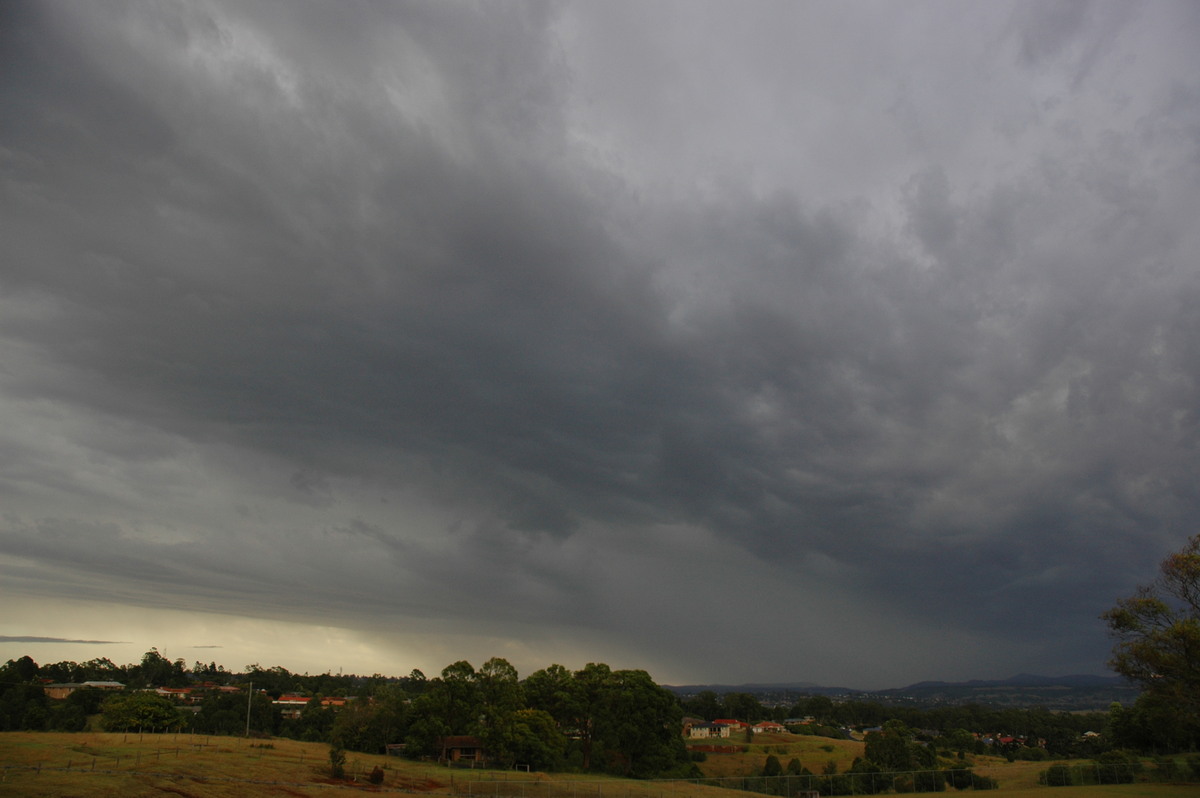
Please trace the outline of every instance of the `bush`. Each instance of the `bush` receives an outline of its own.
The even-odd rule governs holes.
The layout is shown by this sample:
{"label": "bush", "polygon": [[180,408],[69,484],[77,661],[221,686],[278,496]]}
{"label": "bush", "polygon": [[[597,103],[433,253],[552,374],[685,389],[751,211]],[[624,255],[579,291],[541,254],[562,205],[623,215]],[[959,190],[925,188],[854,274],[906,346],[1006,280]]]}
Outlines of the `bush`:
{"label": "bush", "polygon": [[939,792],[945,790],[945,781],[940,772],[933,770],[923,770],[914,772],[913,777],[913,789],[917,792]]}
{"label": "bush", "polygon": [[330,746],[329,756],[330,764],[330,774],[333,779],[342,779],[345,775],[346,752],[339,744],[335,743]]}
{"label": "bush", "polygon": [[1141,761],[1132,754],[1124,751],[1112,750],[1102,754],[1097,759],[1097,777],[1100,784],[1108,784],[1132,783],[1136,774],[1142,770]]}
{"label": "bush", "polygon": [[382,768],[376,765],[368,776],[368,781],[374,785],[382,785],[385,775],[385,774]]}
{"label": "bush", "polygon": [[970,789],[975,774],[970,769],[957,768],[944,771],[944,777],[948,785],[958,790]]}
{"label": "bush", "polygon": [[976,790],[996,790],[999,786],[997,780],[989,777],[971,773],[971,789]]}
{"label": "bush", "polygon": [[1180,777],[1180,770],[1174,758],[1166,756],[1161,756],[1156,761],[1156,773],[1159,779],[1165,781],[1171,781]]}
{"label": "bush", "polygon": [[105,700],[101,708],[101,721],[106,731],[112,731],[164,729],[183,725],[185,720],[170,700],[159,696],[151,692],[116,693]]}
{"label": "bush", "polygon": [[1072,786],[1074,782],[1073,774],[1069,766],[1060,763],[1052,765],[1046,770],[1039,775],[1039,783],[1049,786]]}

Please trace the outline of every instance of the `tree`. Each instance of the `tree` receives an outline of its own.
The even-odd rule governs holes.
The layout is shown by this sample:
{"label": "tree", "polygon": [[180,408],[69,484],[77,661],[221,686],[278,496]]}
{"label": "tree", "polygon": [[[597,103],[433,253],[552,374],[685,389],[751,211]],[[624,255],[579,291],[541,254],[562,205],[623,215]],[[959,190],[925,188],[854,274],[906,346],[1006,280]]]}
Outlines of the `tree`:
{"label": "tree", "polygon": [[185,662],[181,658],[173,661],[166,659],[156,648],[152,648],[143,655],[140,665],[132,668],[131,681],[138,687],[157,687],[161,686],[176,687],[186,686],[189,682],[187,676]]}
{"label": "tree", "polygon": [[912,741],[913,733],[902,721],[892,719],[886,722],[881,732],[873,731],[866,734],[864,756],[885,771],[908,771],[914,769],[914,745]]}
{"label": "tree", "polygon": [[703,690],[684,704],[684,712],[700,717],[706,721],[710,721],[723,716],[724,708],[718,695],[713,690]]}
{"label": "tree", "polygon": [[478,676],[472,665],[466,661],[459,661],[443,668],[440,679],[434,680],[427,693],[435,702],[437,708],[450,730],[450,734],[458,735],[471,734],[477,731],[476,727],[481,711]]}
{"label": "tree", "polygon": [[362,697],[346,706],[336,714],[331,733],[346,749],[371,753],[381,753],[386,751],[386,745],[403,740],[408,728],[408,717],[409,705],[403,692],[398,686],[385,686],[379,690],[373,700]]}
{"label": "tree", "polygon": [[966,752],[974,750],[975,736],[969,732],[961,728],[955,728],[943,736],[944,738],[943,743],[947,749],[956,752],[959,759],[965,759]]}
{"label": "tree", "polygon": [[16,660],[8,660],[0,670],[0,679],[5,682],[22,683],[33,682],[38,677],[39,667],[31,657],[25,655]]}
{"label": "tree", "polygon": [[1161,563],[1159,576],[1152,584],[1140,587],[1133,596],[1120,600],[1115,607],[1102,615],[1116,641],[1109,667],[1144,689],[1140,699],[1159,707],[1169,707],[1174,714],[1181,732],[1193,745],[1200,737],[1200,535],[1194,535],[1179,552],[1170,555]]}
{"label": "tree", "polygon": [[411,710],[412,721],[406,740],[411,756],[437,755],[440,759],[446,757],[445,738],[451,735],[478,734],[481,711],[478,676],[470,662],[459,661],[443,668],[440,678],[429,680],[424,693],[413,702]]}
{"label": "tree", "polygon": [[574,676],[568,669],[559,664],[553,664],[546,668],[533,673],[522,683],[528,708],[546,711],[561,728],[572,727],[580,712],[578,696]]}
{"label": "tree", "polygon": [[514,744],[517,733],[515,727],[515,713],[523,707],[522,691],[516,669],[504,658],[492,658],[483,664],[476,674],[476,680],[480,711],[478,725],[484,748],[489,758],[509,768],[516,762]]}
{"label": "tree", "polygon": [[329,755],[330,765],[330,776],[334,779],[343,779],[345,775],[346,752],[340,741],[336,739],[330,743]]}
{"label": "tree", "polygon": [[589,663],[581,670],[574,673],[573,688],[575,717],[572,721],[571,734],[578,740],[582,756],[582,767],[584,771],[590,770],[593,746],[598,734],[598,729],[606,713],[606,706],[613,677],[611,668],[603,663]]}
{"label": "tree", "polygon": [[145,729],[164,729],[183,725],[185,720],[169,699],[163,698],[151,692],[119,693],[106,699],[101,708],[101,721],[105,729],[111,731]]}
{"label": "tree", "polygon": [[691,768],[680,732],[682,712],[675,695],[655,683],[645,670],[609,671],[601,704],[603,710],[595,719],[595,741],[603,745],[606,765],[612,771],[628,777],[647,778],[666,773],[681,767]]}
{"label": "tree", "polygon": [[512,724],[508,727],[512,736],[504,745],[510,753],[514,764],[524,764],[535,770],[554,770],[562,760],[567,741],[550,714],[542,710],[530,709],[523,709],[515,712]]}
{"label": "tree", "polygon": [[9,731],[28,730],[39,731],[45,728],[49,713],[46,696],[43,689],[39,686],[31,684],[6,684],[0,681],[0,731]]}
{"label": "tree", "polygon": [[405,691],[411,695],[416,696],[423,694],[428,685],[428,681],[424,673],[418,669],[413,669],[408,677],[402,677],[400,681]]}
{"label": "tree", "polygon": [[833,714],[834,705],[832,701],[828,696],[821,695],[817,695],[809,698],[805,707],[806,714],[811,715],[820,723],[826,724],[830,722]]}
{"label": "tree", "polygon": [[737,719],[752,723],[762,719],[766,713],[758,699],[752,694],[741,692],[731,692],[723,695],[724,717]]}

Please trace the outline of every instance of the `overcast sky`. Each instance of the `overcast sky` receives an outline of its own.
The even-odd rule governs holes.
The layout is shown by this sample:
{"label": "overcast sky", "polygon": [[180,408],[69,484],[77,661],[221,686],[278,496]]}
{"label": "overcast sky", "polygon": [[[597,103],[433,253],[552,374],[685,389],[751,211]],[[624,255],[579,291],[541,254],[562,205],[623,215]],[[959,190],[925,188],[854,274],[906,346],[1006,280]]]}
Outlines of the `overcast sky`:
{"label": "overcast sky", "polygon": [[800,680],[862,688],[901,686],[918,680],[1103,673],[1110,644],[1099,616],[1200,527],[1200,8],[1195,2],[374,2],[370,1],[6,2],[0,12],[0,605],[0,658],[136,660],[152,646],[188,661],[399,675],[502,655],[524,674],[553,663],[645,668],[662,683]]}

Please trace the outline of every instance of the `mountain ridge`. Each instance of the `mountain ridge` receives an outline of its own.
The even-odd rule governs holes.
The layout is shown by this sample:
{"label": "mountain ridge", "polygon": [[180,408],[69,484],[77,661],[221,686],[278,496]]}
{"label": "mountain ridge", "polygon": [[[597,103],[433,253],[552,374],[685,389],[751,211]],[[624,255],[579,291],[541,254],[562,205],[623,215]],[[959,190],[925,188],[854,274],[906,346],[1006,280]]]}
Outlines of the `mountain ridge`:
{"label": "mountain ridge", "polygon": [[1120,677],[1085,674],[1052,676],[1022,673],[1005,679],[976,679],[956,682],[922,681],[903,687],[878,690],[861,690],[843,687],[829,687],[810,682],[755,683],[663,686],[682,697],[692,696],[706,690],[719,694],[740,692],[752,694],[760,700],[777,705],[785,703],[801,695],[821,695],[846,699],[874,701],[887,704],[942,705],[976,704],[1003,707],[1040,707],[1051,710],[1070,711],[1104,711],[1113,703],[1131,704],[1140,691]]}
{"label": "mountain ridge", "polygon": [[719,683],[663,686],[675,692],[711,690],[715,692],[748,692],[770,690],[819,691],[823,693],[834,691],[847,693],[872,694],[932,688],[957,687],[994,687],[1013,686],[1026,687],[1059,685],[1069,687],[1116,687],[1125,686],[1125,681],[1120,676],[1104,676],[1092,674],[1072,674],[1060,676],[1045,676],[1036,674],[1020,673],[1006,679],[972,679],[964,681],[952,681],[930,680],[918,682],[901,687],[871,690],[836,686],[828,686],[806,681],[782,682],[752,682],[737,684]]}

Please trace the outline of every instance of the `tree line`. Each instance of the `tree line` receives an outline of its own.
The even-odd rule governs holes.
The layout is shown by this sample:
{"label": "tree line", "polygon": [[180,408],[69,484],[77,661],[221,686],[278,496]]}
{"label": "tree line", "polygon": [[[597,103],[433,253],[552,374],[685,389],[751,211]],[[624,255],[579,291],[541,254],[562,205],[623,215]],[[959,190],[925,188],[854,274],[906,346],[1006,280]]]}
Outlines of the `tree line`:
{"label": "tree line", "polygon": [[[959,753],[997,753],[1011,758],[1092,757],[1118,741],[1127,747],[1138,716],[1135,709],[1115,708],[1111,713],[1071,714],[969,705],[931,708],[893,707],[869,701],[834,701],[825,696],[800,696],[791,705],[765,706],[752,694],[705,692],[681,699],[655,683],[644,670],[617,670],[594,662],[575,672],[556,664],[521,679],[508,661],[494,657],[477,669],[465,661],[456,662],[431,679],[416,669],[405,677],[294,674],[283,668],[252,665],[235,674],[214,663],[186,666],[182,660],[169,661],[153,648],[135,665],[118,666],[104,659],[79,664],[68,662],[39,666],[27,655],[0,668],[0,730],[80,730],[96,714],[108,729],[177,728],[215,734],[241,734],[248,727],[256,732],[378,753],[399,742],[410,757],[445,757],[445,740],[457,736],[477,736],[495,764],[649,776],[692,771],[682,737],[682,718],[738,718],[748,723],[810,716],[814,721],[795,731],[842,737],[845,729],[900,724],[924,750],[941,748]],[[94,681],[122,681],[130,689],[114,696],[98,690],[79,690],[63,701],[46,698],[42,683]],[[188,710],[141,688],[191,686],[202,698]],[[291,694],[305,694],[310,700],[295,717],[284,714],[272,700]],[[254,686],[253,695],[200,689],[200,684]],[[354,697],[344,707],[333,708],[320,700],[331,696]],[[1017,738],[1007,743],[985,742],[982,733],[998,733]],[[1084,738],[1086,731],[1105,731],[1103,737]]]}
{"label": "tree line", "polygon": [[[631,777],[688,777],[698,775],[682,740],[682,708],[673,693],[655,683],[645,670],[615,670],[602,663],[591,663],[574,672],[556,663],[519,680],[517,670],[503,658],[491,658],[477,669],[464,660],[446,666],[438,677],[427,678],[418,670],[403,678],[293,674],[284,669],[249,666],[243,674],[232,674],[213,664],[187,669],[181,660],[169,661],[153,649],[136,665],[119,667],[106,660],[38,666],[28,655],[0,667],[0,730],[82,731],[94,715],[105,729],[179,730],[238,735],[248,727],[255,732],[329,744],[335,748],[380,753],[399,743],[409,758],[446,758],[449,740],[476,737],[494,766],[610,773]],[[97,689],[79,689],[63,700],[48,699],[43,688],[46,682],[122,681],[130,688],[116,694]],[[201,700],[187,708],[144,688],[191,686]],[[286,717],[274,700],[300,691],[312,696],[296,717]],[[353,698],[335,709],[321,701],[331,695]],[[217,689],[222,683],[254,688],[252,692],[232,693]]]}
{"label": "tree line", "polygon": [[[450,737],[478,737],[493,764],[547,770],[605,771],[635,777],[695,775],[681,735],[684,715],[703,719],[734,718],[748,722],[810,716],[814,722],[800,729],[836,737],[844,727],[881,727],[867,736],[866,766],[890,769],[915,764],[938,748],[958,753],[998,753],[1013,758],[1124,756],[1119,749],[1158,754],[1195,750],[1200,742],[1200,536],[1192,536],[1183,549],[1163,560],[1158,578],[1102,616],[1115,640],[1111,667],[1144,690],[1132,707],[1114,705],[1108,713],[1079,714],[968,705],[927,708],[886,706],[870,701],[833,701],[825,696],[802,696],[793,705],[765,707],[751,694],[705,692],[681,700],[640,670],[617,670],[594,662],[575,672],[556,664],[521,679],[508,661],[493,657],[477,669],[465,661],[455,662],[432,679],[415,670],[406,677],[293,674],[283,668],[251,665],[237,675],[217,664],[170,660],[153,648],[136,664],[120,666],[105,658],[38,666],[28,655],[0,666],[0,730],[83,730],[96,715],[106,728],[181,728],[228,735],[245,730],[329,743],[335,748],[377,752],[401,741],[409,757],[445,757]],[[64,700],[50,700],[42,687],[46,682],[120,681],[128,690],[113,695],[99,690],[77,690]],[[185,710],[143,688],[199,686],[210,685],[197,706]],[[287,693],[302,693],[312,697],[297,717],[286,717],[272,701]],[[356,697],[336,712],[320,700],[329,696]],[[249,695],[228,694],[216,688],[233,684],[255,688]]]}

